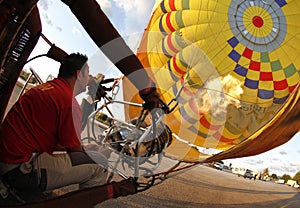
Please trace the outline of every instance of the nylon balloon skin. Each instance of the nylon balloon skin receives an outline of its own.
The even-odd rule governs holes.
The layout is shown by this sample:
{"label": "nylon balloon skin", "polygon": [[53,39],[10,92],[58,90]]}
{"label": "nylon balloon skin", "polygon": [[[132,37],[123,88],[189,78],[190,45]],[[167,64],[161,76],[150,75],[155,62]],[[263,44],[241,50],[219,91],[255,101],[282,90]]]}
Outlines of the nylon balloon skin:
{"label": "nylon balloon skin", "polygon": [[296,0],[234,0],[230,1],[214,0],[165,0],[158,4],[154,12],[144,35],[138,55],[143,64],[154,78],[164,100],[169,101],[178,95],[179,106],[168,121],[171,128],[179,137],[191,143],[199,146],[225,150],[239,144],[257,131],[273,118],[288,99],[298,85],[300,78],[300,21],[300,2]]}

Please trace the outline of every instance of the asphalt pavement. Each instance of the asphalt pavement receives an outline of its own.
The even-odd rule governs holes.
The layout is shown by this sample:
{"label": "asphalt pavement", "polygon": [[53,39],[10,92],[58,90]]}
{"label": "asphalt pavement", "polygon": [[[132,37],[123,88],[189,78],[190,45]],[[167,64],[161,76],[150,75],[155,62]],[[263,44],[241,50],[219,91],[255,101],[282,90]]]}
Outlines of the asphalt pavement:
{"label": "asphalt pavement", "polygon": [[167,208],[197,207],[212,208],[227,208],[231,207],[252,208],[263,208],[267,207],[272,208],[300,208],[300,189],[293,188],[286,185],[258,180],[252,180],[243,178],[231,173],[215,169],[202,165],[197,166],[177,173],[170,174],[167,179],[145,191],[132,195],[115,199],[108,200],[97,205],[96,208],[108,207],[111,208],[156,208],[160,207]]}

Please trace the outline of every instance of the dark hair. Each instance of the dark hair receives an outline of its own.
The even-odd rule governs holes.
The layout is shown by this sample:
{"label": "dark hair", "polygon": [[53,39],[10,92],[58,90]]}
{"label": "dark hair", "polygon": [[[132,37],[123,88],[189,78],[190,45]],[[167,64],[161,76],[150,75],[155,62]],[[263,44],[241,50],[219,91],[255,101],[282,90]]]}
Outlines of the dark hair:
{"label": "dark hair", "polygon": [[88,60],[87,56],[79,53],[73,53],[63,58],[63,60],[61,62],[61,67],[60,65],[58,77],[61,78],[68,78],[73,77],[76,73],[77,70],[81,70],[84,65],[87,61]]}

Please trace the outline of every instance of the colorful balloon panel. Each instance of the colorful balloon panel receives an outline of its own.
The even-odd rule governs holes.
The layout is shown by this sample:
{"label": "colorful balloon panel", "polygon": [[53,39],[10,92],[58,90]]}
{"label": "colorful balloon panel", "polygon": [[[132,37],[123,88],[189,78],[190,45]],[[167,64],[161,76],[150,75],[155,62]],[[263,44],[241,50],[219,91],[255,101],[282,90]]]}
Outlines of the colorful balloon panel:
{"label": "colorful balloon panel", "polygon": [[170,122],[171,129],[183,139],[199,146],[220,149],[227,149],[242,142],[268,122],[273,117],[286,101],[299,83],[300,77],[300,12],[300,2],[296,0],[234,0],[230,1],[214,0],[165,0],[160,2],[154,11],[141,44],[147,46],[139,51],[145,59],[141,59],[145,67],[149,67],[149,72],[155,79],[157,87],[161,89],[162,97],[166,100],[176,97],[179,103],[178,107],[173,114],[177,124],[180,123],[181,128],[172,129],[172,125],[175,121]]}

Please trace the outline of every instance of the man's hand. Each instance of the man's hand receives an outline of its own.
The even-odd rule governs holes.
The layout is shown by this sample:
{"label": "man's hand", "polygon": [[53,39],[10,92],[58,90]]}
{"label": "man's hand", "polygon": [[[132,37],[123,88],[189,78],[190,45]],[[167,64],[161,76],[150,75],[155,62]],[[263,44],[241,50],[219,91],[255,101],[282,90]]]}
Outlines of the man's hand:
{"label": "man's hand", "polygon": [[92,98],[94,100],[99,100],[107,94],[103,88],[102,87],[100,83],[91,76],[91,77],[88,83],[88,93]]}
{"label": "man's hand", "polygon": [[150,83],[149,87],[148,87],[144,89],[139,91],[140,96],[145,102],[143,106],[150,111],[155,108],[159,108],[160,101],[159,94],[157,92],[156,87],[153,81],[151,80],[150,79]]}

